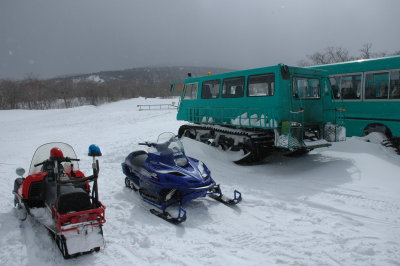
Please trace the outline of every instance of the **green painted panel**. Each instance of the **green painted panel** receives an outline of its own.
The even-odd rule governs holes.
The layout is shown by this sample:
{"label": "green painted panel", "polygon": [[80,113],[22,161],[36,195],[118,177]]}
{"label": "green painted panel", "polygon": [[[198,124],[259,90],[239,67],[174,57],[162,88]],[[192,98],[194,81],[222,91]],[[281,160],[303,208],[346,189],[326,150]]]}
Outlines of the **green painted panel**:
{"label": "green painted panel", "polygon": [[[388,128],[393,136],[400,137],[400,55],[391,57],[363,60],[310,67],[312,69],[319,69],[330,75],[335,82],[335,101],[336,106],[341,106],[347,110],[344,113],[347,132],[347,136],[362,136],[365,128],[372,124],[378,124],[383,125]],[[361,77],[361,81],[352,84],[356,87],[357,96],[353,100],[347,99],[350,97],[343,97],[346,89],[346,79],[350,81],[350,77],[357,77],[358,81]],[[349,75],[354,73],[358,75]]]}
{"label": "green painted panel", "polygon": [[[331,98],[331,90],[329,81],[326,74],[319,70],[295,67],[288,67],[284,70],[291,74],[288,78],[284,79],[281,65],[238,71],[215,75],[189,78],[184,81],[188,89],[198,85],[197,98],[191,99],[182,97],[178,112],[177,119],[197,123],[223,125],[250,128],[273,129],[281,127],[283,122],[287,121],[322,127],[326,122],[337,123],[337,117],[334,104]],[[293,79],[297,77],[315,82],[319,85],[310,89],[318,91],[315,95],[294,97]],[[264,74],[270,76],[268,80],[252,86],[252,89],[257,88],[259,92],[268,91],[264,96],[259,96],[253,91],[248,91],[249,81],[254,83],[257,78]],[[215,84],[219,81],[220,91],[216,92]],[[212,94],[209,88],[212,84]],[[229,98],[223,97],[229,93]],[[274,76],[274,82],[270,78]],[[262,90],[262,86],[268,87]],[[304,89],[309,91],[308,87]]]}

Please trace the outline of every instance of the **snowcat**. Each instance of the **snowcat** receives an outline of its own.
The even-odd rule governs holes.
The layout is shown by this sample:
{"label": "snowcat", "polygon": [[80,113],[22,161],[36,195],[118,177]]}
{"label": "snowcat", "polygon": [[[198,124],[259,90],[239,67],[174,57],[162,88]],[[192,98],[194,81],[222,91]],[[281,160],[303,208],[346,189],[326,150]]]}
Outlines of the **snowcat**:
{"label": "snowcat", "polygon": [[286,155],[300,155],[305,154],[314,149],[331,146],[331,142],[345,141],[344,115],[346,110],[339,101],[333,101],[331,85],[327,74],[323,71],[277,64],[279,65],[190,78],[185,79],[178,110],[177,119],[189,122],[179,128],[178,135],[188,137],[224,150],[238,152],[234,163],[243,164],[250,164],[262,162],[266,157],[278,153],[282,153]]}

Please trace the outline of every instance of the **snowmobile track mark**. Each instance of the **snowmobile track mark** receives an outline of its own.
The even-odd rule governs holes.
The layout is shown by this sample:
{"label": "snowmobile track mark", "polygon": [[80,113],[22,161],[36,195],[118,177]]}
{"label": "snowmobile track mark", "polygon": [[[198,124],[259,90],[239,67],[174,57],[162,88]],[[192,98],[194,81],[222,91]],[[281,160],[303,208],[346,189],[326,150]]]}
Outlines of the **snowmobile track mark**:
{"label": "snowmobile track mark", "polygon": [[385,213],[398,214],[400,215],[400,202],[391,202],[383,200],[377,199],[373,199],[367,198],[361,195],[354,195],[341,192],[333,191],[335,192],[323,192],[323,194],[330,198],[334,200],[339,200],[345,204],[345,206],[349,204],[376,211]]}

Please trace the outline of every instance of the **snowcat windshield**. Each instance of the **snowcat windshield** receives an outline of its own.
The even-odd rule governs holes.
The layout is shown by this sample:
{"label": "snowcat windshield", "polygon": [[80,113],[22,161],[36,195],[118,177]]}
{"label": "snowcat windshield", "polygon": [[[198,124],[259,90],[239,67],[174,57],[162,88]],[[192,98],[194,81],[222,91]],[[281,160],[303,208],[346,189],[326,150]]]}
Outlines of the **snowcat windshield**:
{"label": "snowcat windshield", "polygon": [[[77,158],[75,152],[72,147],[68,144],[60,142],[52,142],[54,143],[49,143],[39,146],[33,156],[32,161],[30,167],[29,174],[32,174],[40,172],[42,168],[42,166],[40,165],[36,167],[34,165],[42,162],[50,158],[50,150],[53,148],[59,148],[62,152],[65,158],[66,157],[67,157],[75,159]],[[66,162],[61,163],[64,167],[65,171],[69,171],[72,163]],[[79,168],[78,162],[73,162],[74,168],[74,170],[78,170]]]}

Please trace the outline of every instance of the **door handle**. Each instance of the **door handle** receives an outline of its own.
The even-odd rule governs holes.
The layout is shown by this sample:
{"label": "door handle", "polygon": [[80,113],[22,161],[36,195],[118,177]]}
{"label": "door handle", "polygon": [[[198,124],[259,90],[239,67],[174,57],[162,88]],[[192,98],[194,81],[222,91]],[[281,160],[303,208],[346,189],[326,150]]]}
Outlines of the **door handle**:
{"label": "door handle", "polygon": [[290,114],[291,113],[295,114],[304,112],[304,108],[301,108],[295,111],[293,110],[290,110]]}

